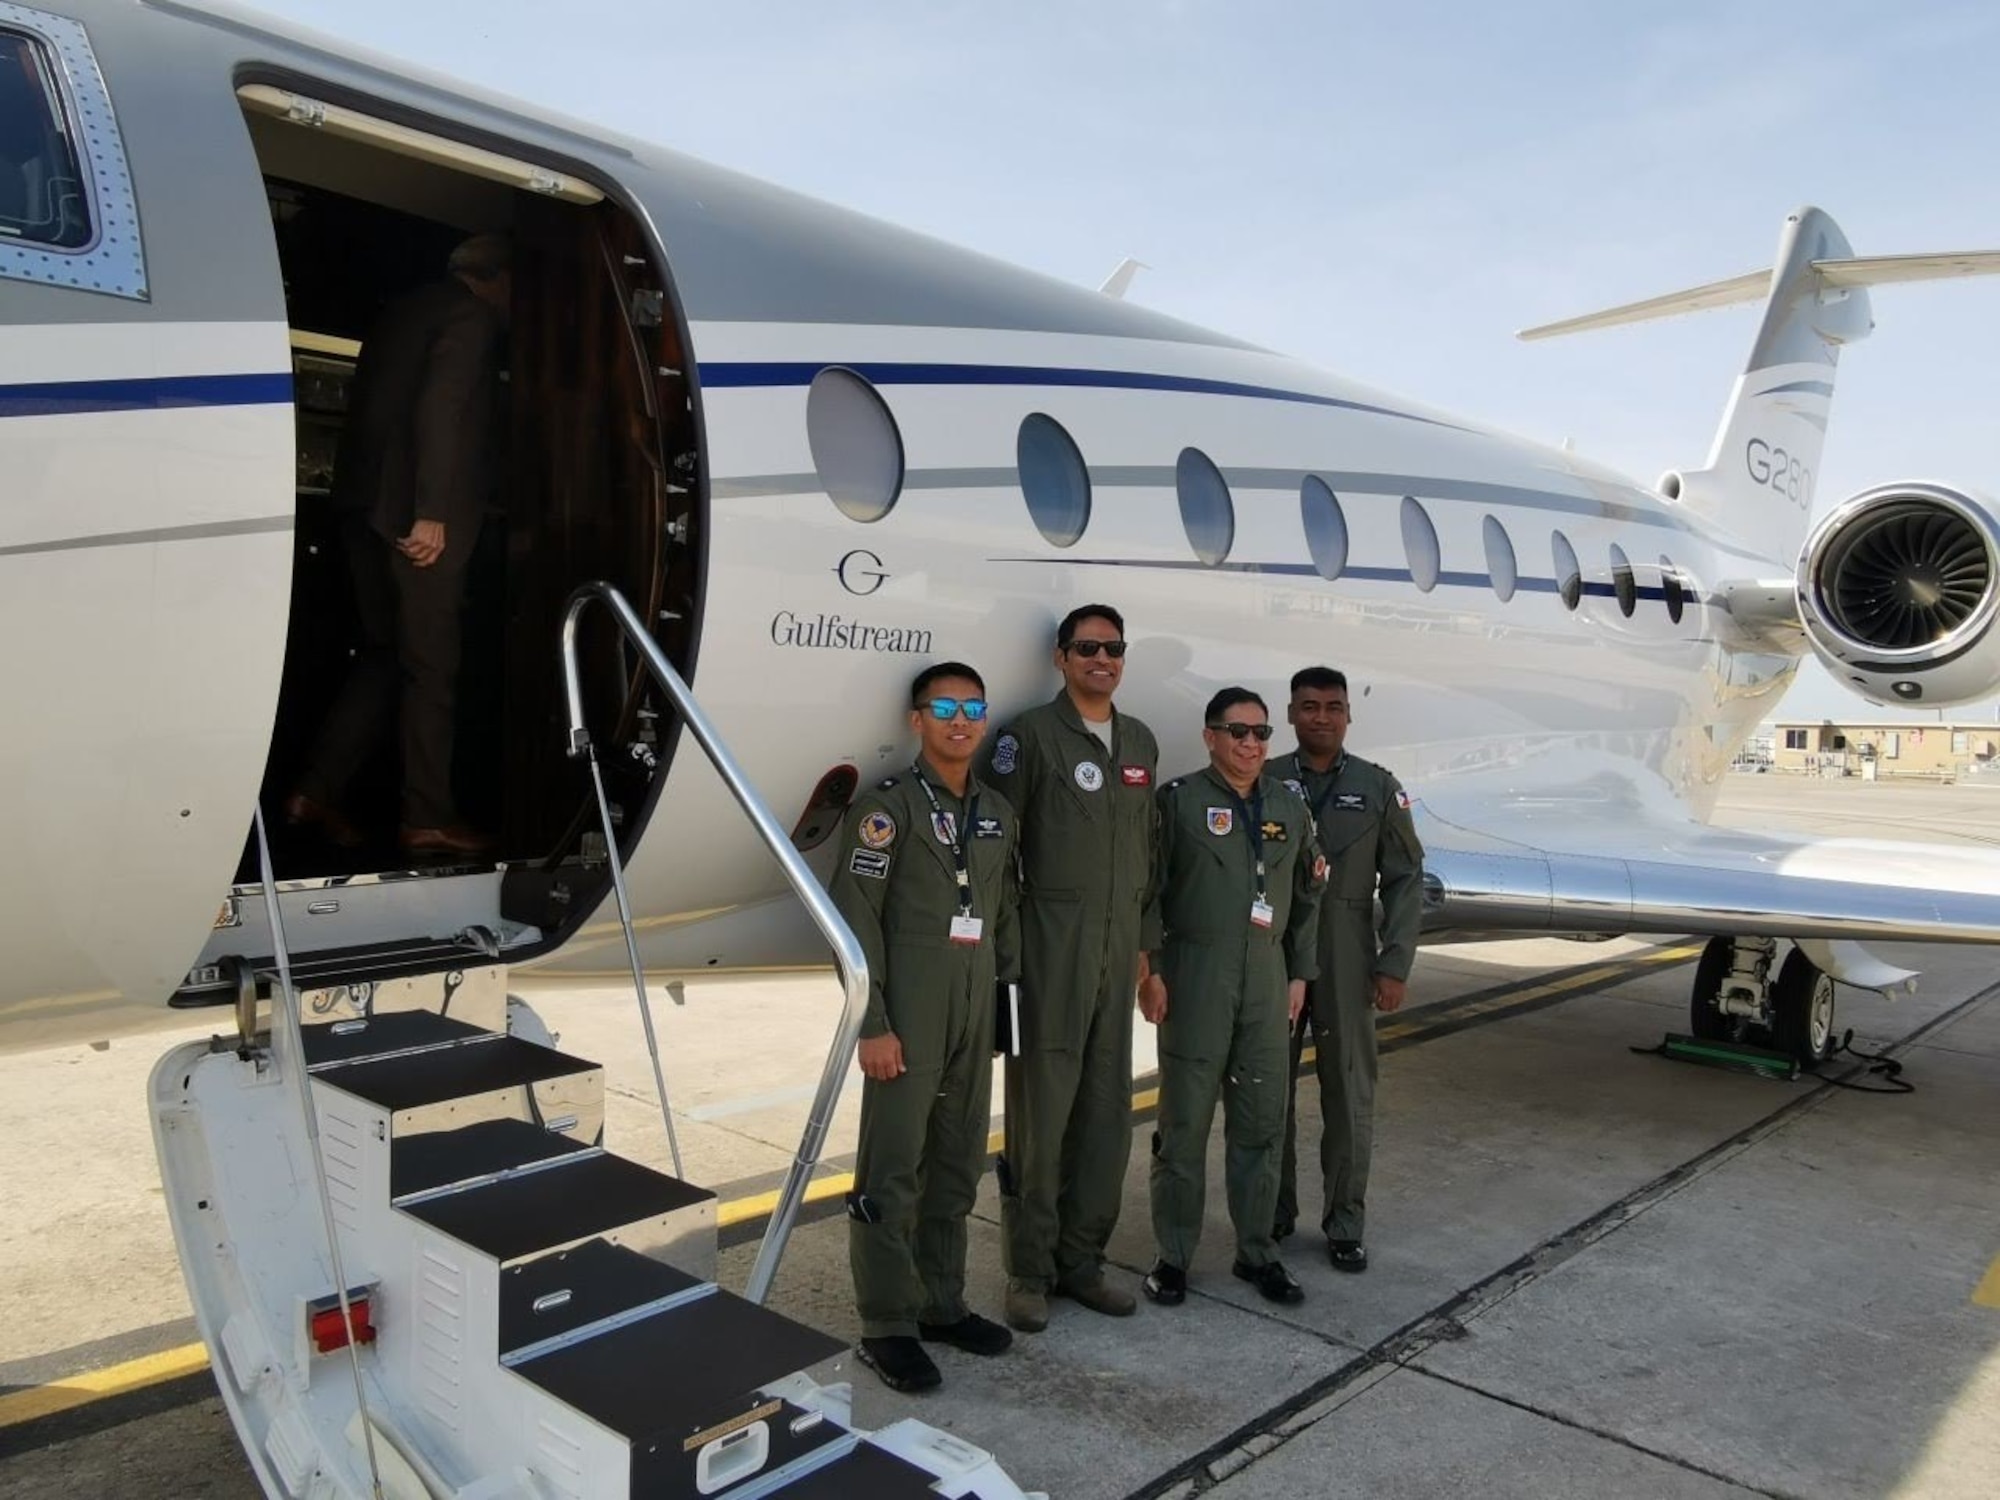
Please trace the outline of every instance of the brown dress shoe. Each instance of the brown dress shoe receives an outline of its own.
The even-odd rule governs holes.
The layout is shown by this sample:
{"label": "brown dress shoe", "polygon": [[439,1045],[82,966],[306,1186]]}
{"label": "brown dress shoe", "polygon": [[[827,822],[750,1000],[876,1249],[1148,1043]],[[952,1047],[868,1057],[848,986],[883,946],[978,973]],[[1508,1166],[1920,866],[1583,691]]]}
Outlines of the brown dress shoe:
{"label": "brown dress shoe", "polygon": [[282,812],[285,823],[293,828],[315,828],[331,843],[340,848],[355,848],[364,842],[363,834],[336,809],[321,803],[301,792],[294,792],[284,803]]}
{"label": "brown dress shoe", "polygon": [[461,825],[421,828],[404,825],[400,831],[400,843],[404,852],[415,855],[451,855],[476,856],[490,853],[496,846],[493,839]]}

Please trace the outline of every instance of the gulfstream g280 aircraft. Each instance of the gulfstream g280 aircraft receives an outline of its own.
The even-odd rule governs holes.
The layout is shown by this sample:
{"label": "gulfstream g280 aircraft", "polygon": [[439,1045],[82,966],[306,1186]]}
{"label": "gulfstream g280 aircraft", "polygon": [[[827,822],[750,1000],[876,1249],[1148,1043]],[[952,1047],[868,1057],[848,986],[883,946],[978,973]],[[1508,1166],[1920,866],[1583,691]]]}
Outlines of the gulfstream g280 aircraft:
{"label": "gulfstream g280 aircraft", "polygon": [[[604,1152],[600,1073],[509,1026],[507,965],[600,966],[622,953],[681,969],[825,960],[824,910],[798,878],[861,780],[898,767],[890,726],[914,668],[942,656],[976,660],[1001,705],[1028,698],[1054,621],[1085,598],[1115,598],[1134,626],[1123,700],[1166,734],[1168,761],[1198,762],[1198,707],[1225,682],[1275,687],[1308,659],[1345,666],[1379,749],[1411,790],[1425,844],[1431,933],[1707,933],[1691,1024],[1820,1056],[1832,1040],[1832,979],[1880,987],[1904,977],[1859,946],[1868,939],[1989,941],[2000,935],[2000,857],[1951,849],[1715,831],[1704,822],[1731,756],[1810,652],[1871,701],[1948,707],[2000,688],[2000,510],[1968,488],[1914,481],[1852,496],[1809,525],[1839,355],[1870,330],[1869,285],[2000,270],[2000,254],[1859,257],[1818,209],[1786,218],[1772,269],[1538,331],[1551,333],[1761,299],[1764,313],[1706,462],[1648,485],[1342,380],[1265,350],[225,8],[157,0],[0,2],[0,811],[1,1009],[92,995],[239,1006],[236,1045],[171,1053],[151,1092],[170,1213],[220,1387],[269,1494],[611,1495],[820,1484],[813,1492],[1017,1494],[988,1455],[911,1423],[862,1439],[811,1371],[832,1343],[713,1287],[713,1197]],[[385,302],[440,272],[455,243],[495,231],[515,246],[499,490],[468,568],[458,790],[495,854],[414,864],[362,806],[395,768],[357,788],[358,841],[330,842],[277,816],[357,632],[327,498],[359,339]]]}

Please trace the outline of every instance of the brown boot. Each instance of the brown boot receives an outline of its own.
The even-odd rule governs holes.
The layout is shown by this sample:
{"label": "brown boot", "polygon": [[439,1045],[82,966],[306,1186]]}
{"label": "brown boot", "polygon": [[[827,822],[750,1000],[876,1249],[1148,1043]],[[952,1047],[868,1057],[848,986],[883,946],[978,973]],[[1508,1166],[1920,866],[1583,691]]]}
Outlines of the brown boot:
{"label": "brown boot", "polygon": [[1048,1307],[1046,1293],[1019,1282],[1010,1282],[1005,1296],[1004,1315],[1008,1325],[1018,1331],[1031,1333],[1043,1331],[1048,1324]]}
{"label": "brown boot", "polygon": [[1111,1284],[1100,1275],[1095,1281],[1059,1284],[1056,1289],[1056,1294],[1074,1301],[1091,1310],[1107,1316],[1118,1317],[1131,1316],[1136,1310],[1136,1300],[1132,1294]]}

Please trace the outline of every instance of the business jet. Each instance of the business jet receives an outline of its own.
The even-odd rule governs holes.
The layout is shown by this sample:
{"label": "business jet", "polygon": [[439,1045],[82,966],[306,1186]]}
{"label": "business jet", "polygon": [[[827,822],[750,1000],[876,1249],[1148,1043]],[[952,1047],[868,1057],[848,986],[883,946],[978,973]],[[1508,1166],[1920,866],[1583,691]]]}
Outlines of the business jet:
{"label": "business jet", "polygon": [[[1277,689],[1305,661],[1345,667],[1373,747],[1409,786],[1427,852],[1427,934],[1704,934],[1690,1025],[1818,1058],[1832,1045],[1834,981],[1884,988],[1907,978],[1866,944],[2000,938],[2000,858],[1971,850],[1715,830],[1706,821],[1731,758],[1811,654],[1870,702],[1944,708],[2000,689],[2000,510],[1972,489],[1924,480],[1869,489],[1812,516],[1838,356],[1871,329],[1870,286],[2000,270],[2000,253],[1859,257],[1823,211],[1788,216],[1771,269],[1540,329],[1539,336],[1761,300],[1762,318],[1705,463],[1647,485],[1129,303],[1125,267],[1101,289],[1072,287],[230,7],[171,0],[0,2],[0,801],[1,1016],[122,998],[236,1005],[236,1035],[162,1058],[149,1097],[171,1221],[220,1390],[268,1495],[603,1496],[649,1493],[1019,1494],[994,1456],[916,1422],[857,1430],[830,1340],[762,1308],[768,1261],[744,1298],[714,1285],[714,1196],[605,1149],[601,1069],[560,1052],[505,987],[511,967],[598,968],[626,957],[659,972],[821,962],[844,951],[812,878],[856,786],[901,766],[904,685],[928,660],[971,659],[1002,708],[1039,697],[1052,622],[1083,599],[1116,600],[1133,627],[1123,701],[1160,730],[1168,761],[1198,764],[1199,705],[1230,681]],[[276,818],[357,629],[326,497],[358,338],[384,301],[438,273],[455,242],[492,230],[516,245],[503,491],[469,568],[459,790],[498,851],[412,866],[388,830],[336,846]],[[844,958],[850,1002],[786,1203],[811,1167],[867,975]],[[387,764],[355,802],[393,801]]]}

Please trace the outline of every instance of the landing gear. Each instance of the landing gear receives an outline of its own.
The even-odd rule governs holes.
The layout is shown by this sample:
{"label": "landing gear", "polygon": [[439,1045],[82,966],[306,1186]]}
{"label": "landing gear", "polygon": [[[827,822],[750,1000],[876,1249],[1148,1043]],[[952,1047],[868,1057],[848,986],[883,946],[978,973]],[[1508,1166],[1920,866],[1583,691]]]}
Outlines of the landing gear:
{"label": "landing gear", "polygon": [[1699,1040],[1739,1044],[1785,1052],[1807,1066],[1826,1060],[1836,1050],[1834,980],[1797,947],[1788,952],[1773,983],[1770,977],[1778,946],[1776,938],[1716,937],[1709,940],[1698,963],[1690,1002],[1690,1032]]}

